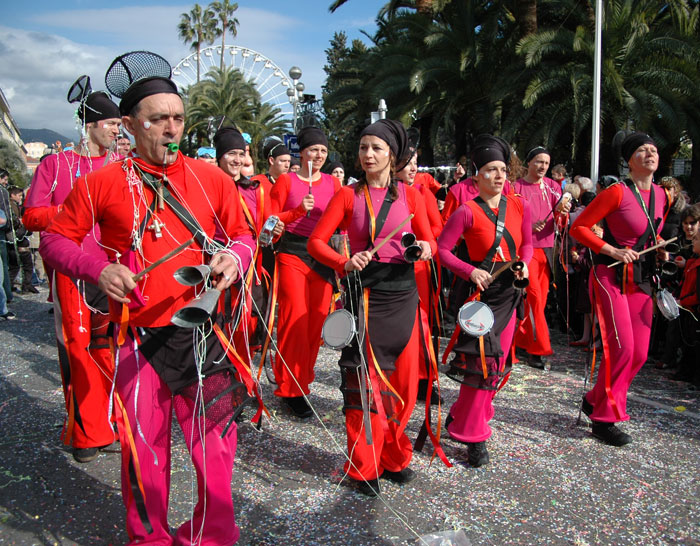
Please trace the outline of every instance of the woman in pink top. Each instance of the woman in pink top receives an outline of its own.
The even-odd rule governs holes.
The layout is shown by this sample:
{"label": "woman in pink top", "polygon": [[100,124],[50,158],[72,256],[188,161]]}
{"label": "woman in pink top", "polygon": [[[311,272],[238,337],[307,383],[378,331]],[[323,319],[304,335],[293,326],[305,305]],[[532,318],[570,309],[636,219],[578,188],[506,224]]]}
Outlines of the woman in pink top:
{"label": "woman in pink top", "polygon": [[[405,160],[408,151],[406,131],[399,122],[384,119],[368,126],[361,134],[359,157],[365,176],[355,184],[343,187],[334,197],[309,239],[309,252],[313,257],[341,274],[345,274],[347,302],[345,308],[355,312],[361,331],[342,352],[339,360],[349,456],[344,469],[351,478],[357,481],[360,491],[369,496],[377,495],[379,477],[399,483],[409,483],[416,475],[409,467],[413,450],[405,430],[416,400],[418,383],[419,317],[414,261],[429,259],[437,249],[426,214],[424,202],[415,188],[395,182],[393,174],[397,161]],[[339,226],[347,229],[351,252],[349,258],[334,251],[326,242]],[[414,233],[417,240],[415,260],[406,261],[401,243],[402,232]],[[380,247],[380,242],[391,235],[388,242]]]}
{"label": "woman in pink top", "polygon": [[[591,418],[593,435],[610,445],[623,446],[631,441],[630,436],[616,427],[614,423],[630,420],[626,411],[627,393],[632,381],[647,358],[651,328],[653,307],[650,280],[655,268],[655,253],[639,254],[643,249],[655,244],[662,226],[667,199],[664,190],[652,182],[659,160],[657,148],[651,137],[642,133],[633,133],[622,140],[621,152],[629,167],[629,177],[622,183],[613,184],[600,193],[575,221],[570,231],[571,236],[596,253],[590,279],[591,296],[600,327],[604,353],[595,386],[583,398],[581,410]],[[594,235],[593,225],[603,222],[603,238]],[[622,261],[621,265],[609,267],[615,261]]]}
{"label": "woman in pink top", "polygon": [[280,175],[271,191],[272,211],[285,225],[285,232],[276,248],[275,282],[278,289],[277,350],[273,365],[277,386],[274,394],[280,397],[297,417],[307,418],[313,414],[305,398],[314,379],[314,367],[320,346],[323,323],[329,311],[335,278],[335,272],[310,257],[306,249],[308,238],[331,199],[341,186],[337,179],[320,171],[328,155],[327,138],[317,127],[304,127],[297,135],[302,163],[300,171]]}

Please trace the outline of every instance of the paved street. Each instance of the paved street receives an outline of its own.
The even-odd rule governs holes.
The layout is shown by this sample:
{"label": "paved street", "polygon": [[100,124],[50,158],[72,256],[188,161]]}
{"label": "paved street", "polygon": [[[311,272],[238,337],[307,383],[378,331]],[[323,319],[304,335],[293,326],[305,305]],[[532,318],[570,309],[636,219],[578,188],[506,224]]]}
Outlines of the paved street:
{"label": "paved street", "polygon": [[[488,443],[492,463],[477,470],[466,465],[466,447],[444,438],[444,449],[455,467],[448,469],[437,459],[431,463],[429,446],[413,460],[418,479],[404,487],[382,480],[382,498],[368,499],[341,481],[345,436],[335,352],[322,348],[310,399],[320,418],[302,422],[288,415],[272,394],[271,385],[263,379],[264,400],[275,417],[259,432],[246,423],[240,425],[234,487],[237,521],[241,529],[240,545],[408,545],[431,533],[461,528],[470,545],[700,545],[700,394],[683,383],[671,381],[664,372],[647,365],[633,385],[628,409],[633,419],[622,427],[635,441],[624,448],[612,448],[592,439],[587,423],[575,424],[582,393],[585,352],[567,347],[566,338],[555,332],[556,356],[551,373],[518,365],[495,403],[494,434]],[[114,545],[127,543],[120,489],[118,443],[87,465],[77,464],[59,438],[63,417],[63,399],[54,345],[53,322],[44,290],[37,296],[18,295],[11,307],[18,319],[0,323],[0,545]],[[193,475],[179,430],[175,426],[170,523],[175,526],[187,519],[193,496]],[[444,411],[457,398],[457,385],[443,376]],[[418,431],[424,406],[418,406],[409,427],[412,439]]]}

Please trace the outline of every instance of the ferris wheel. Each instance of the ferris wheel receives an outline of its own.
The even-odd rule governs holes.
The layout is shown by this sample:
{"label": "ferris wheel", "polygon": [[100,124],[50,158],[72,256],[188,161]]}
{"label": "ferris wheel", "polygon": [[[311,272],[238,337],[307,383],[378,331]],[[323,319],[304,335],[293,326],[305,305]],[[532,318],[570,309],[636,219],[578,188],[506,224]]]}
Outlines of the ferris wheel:
{"label": "ferris wheel", "polygon": [[[224,61],[226,66],[239,70],[247,80],[254,84],[261,97],[261,100],[278,108],[283,116],[290,117],[293,113],[293,105],[290,101],[290,97],[297,94],[292,90],[297,83],[291,80],[279,66],[259,52],[241,46],[225,46]],[[179,87],[187,87],[197,82],[197,64],[199,64],[200,80],[213,67],[220,67],[221,46],[209,46],[200,50],[199,58],[196,52],[189,55],[178,62],[172,73],[172,78]]]}

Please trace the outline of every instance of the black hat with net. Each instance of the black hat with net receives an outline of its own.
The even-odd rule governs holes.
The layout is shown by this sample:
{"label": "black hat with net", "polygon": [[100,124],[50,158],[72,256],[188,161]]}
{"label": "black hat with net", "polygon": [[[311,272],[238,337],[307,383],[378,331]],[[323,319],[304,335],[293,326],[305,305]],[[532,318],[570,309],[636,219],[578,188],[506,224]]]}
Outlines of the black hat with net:
{"label": "black hat with net", "polygon": [[103,91],[93,92],[89,76],[83,74],[73,83],[68,92],[67,99],[69,103],[79,103],[78,106],[77,114],[82,123],[87,123],[96,122],[104,119],[119,118],[120,114],[118,107],[111,99],[109,95]]}
{"label": "black hat with net", "polygon": [[105,83],[109,91],[114,95],[121,98],[119,108],[122,115],[128,115],[139,102],[145,98],[154,94],[165,93],[178,94],[177,87],[174,82],[170,79],[172,70],[168,61],[159,55],[146,51],[134,51],[119,56],[112,62],[105,76]]}

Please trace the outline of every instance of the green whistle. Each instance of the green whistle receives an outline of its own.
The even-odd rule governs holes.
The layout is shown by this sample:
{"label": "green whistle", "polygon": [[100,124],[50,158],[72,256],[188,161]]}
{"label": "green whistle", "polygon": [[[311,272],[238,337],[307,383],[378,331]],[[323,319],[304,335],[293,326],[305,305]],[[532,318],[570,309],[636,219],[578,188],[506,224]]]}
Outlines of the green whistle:
{"label": "green whistle", "polygon": [[179,145],[176,143],[171,143],[167,144],[168,151],[172,153],[176,153],[179,149]]}

